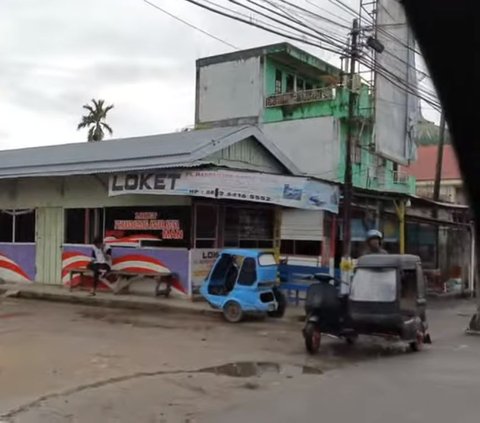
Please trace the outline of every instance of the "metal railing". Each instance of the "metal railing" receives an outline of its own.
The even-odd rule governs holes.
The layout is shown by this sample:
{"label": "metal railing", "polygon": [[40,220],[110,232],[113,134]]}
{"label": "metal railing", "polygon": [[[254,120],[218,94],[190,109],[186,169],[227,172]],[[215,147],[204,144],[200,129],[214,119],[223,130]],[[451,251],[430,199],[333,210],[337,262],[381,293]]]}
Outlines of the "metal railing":
{"label": "metal railing", "polygon": [[322,101],[331,100],[335,97],[335,89],[330,87],[328,88],[320,88],[309,90],[298,91],[272,95],[265,99],[265,106],[266,108],[300,104],[307,103]]}

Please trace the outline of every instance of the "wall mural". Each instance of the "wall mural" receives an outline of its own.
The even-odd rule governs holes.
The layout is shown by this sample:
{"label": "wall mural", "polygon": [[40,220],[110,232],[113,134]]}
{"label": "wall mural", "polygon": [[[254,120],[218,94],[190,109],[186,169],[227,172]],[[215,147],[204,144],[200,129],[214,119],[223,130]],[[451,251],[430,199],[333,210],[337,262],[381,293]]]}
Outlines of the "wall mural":
{"label": "wall mural", "polygon": [[34,244],[0,244],[0,278],[8,282],[33,282],[35,279],[35,254],[36,249]]}
{"label": "wall mural", "polygon": [[[172,288],[177,292],[183,294],[188,294],[188,274],[189,258],[187,249],[152,249],[136,247],[129,248],[119,247],[115,245],[131,245],[135,241],[131,239],[114,240],[110,239],[108,243],[112,245],[112,269],[154,274],[161,272],[169,271],[176,275],[173,281]],[[70,271],[73,269],[81,269],[86,268],[91,259],[91,247],[87,246],[64,246],[62,257],[62,280],[65,285],[70,286]],[[81,277],[76,275],[71,282],[73,286],[79,285]],[[84,283],[88,286],[92,284],[92,276],[86,276]]]}

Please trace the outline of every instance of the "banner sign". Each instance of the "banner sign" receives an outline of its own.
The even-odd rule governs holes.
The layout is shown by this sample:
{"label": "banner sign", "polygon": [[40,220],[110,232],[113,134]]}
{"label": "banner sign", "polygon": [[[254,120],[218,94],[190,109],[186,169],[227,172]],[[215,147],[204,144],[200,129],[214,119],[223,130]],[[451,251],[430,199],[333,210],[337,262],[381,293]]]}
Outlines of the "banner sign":
{"label": "banner sign", "polygon": [[274,204],[289,207],[312,210],[326,210],[338,214],[339,191],[337,186],[306,178],[248,172],[240,172],[224,170],[191,170],[189,171],[140,172],[121,174],[112,174],[109,179],[109,196],[132,194],[174,195],[193,196],[222,199],[229,199]]}
{"label": "banner sign", "polygon": [[191,278],[192,290],[195,294],[203,282],[207,277],[219,254],[220,250],[218,249],[191,249],[190,252],[190,260]]}

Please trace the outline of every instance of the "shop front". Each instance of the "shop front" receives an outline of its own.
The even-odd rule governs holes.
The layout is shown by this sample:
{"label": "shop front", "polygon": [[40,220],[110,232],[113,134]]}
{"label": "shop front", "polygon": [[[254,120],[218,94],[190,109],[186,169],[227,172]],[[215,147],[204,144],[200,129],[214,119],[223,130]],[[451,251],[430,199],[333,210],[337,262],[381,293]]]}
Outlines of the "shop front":
{"label": "shop front", "polygon": [[[181,295],[191,295],[204,278],[219,251],[228,247],[266,249],[279,251],[282,234],[288,233],[285,242],[293,242],[294,251],[318,250],[324,239],[316,227],[322,224],[325,213],[338,213],[338,187],[324,182],[299,176],[300,172],[257,128],[243,126],[232,128],[221,128],[95,143],[85,143],[0,152],[0,279],[53,284],[70,284],[71,269],[82,268],[90,261],[93,239],[100,235],[112,248],[113,269],[142,273],[154,273],[167,270],[175,276],[174,287]],[[292,223],[292,219],[303,223],[305,216],[288,214],[290,210],[307,211],[315,228]],[[315,233],[314,242],[310,246],[301,231]],[[288,225],[281,228],[283,213]]]}
{"label": "shop front", "polygon": [[[335,187],[319,182],[300,178],[242,172],[222,171],[222,178],[218,179],[218,171],[213,171],[188,171],[190,179],[197,172],[200,180],[191,179],[187,191],[179,182],[184,171],[179,171],[175,186],[182,191],[176,192],[162,188],[161,192],[145,192],[141,190],[118,193],[112,190],[127,177],[114,174],[109,176],[52,178],[48,181],[49,189],[43,192],[43,202],[27,209],[3,209],[0,215],[0,278],[21,282],[63,283],[68,286],[72,269],[85,267],[91,257],[91,246],[95,237],[100,236],[112,247],[113,269],[134,272],[157,272],[167,270],[175,275],[174,288],[179,294],[190,295],[196,291],[208,272],[219,251],[225,247],[274,250],[287,240],[295,243],[296,248],[308,248],[308,241],[302,246],[303,238],[315,235],[314,249],[317,254],[322,243],[324,208],[335,209],[338,196]],[[21,192],[15,202],[33,206],[27,192]],[[133,284],[133,290],[152,290],[146,282]],[[44,182],[31,179],[29,186],[40,188]],[[304,198],[315,196],[315,203]],[[301,207],[286,207],[294,204]]]}

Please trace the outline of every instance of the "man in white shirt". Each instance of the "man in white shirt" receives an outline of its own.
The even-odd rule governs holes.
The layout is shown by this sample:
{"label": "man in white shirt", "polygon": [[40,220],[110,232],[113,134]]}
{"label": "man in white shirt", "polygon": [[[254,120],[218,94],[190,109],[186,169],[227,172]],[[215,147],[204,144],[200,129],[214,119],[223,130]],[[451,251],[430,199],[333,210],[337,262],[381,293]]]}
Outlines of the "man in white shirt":
{"label": "man in white shirt", "polygon": [[90,295],[95,295],[100,275],[105,276],[111,269],[111,251],[110,247],[104,245],[102,237],[97,237],[94,241],[92,252],[92,260],[89,267],[94,273],[93,287]]}

